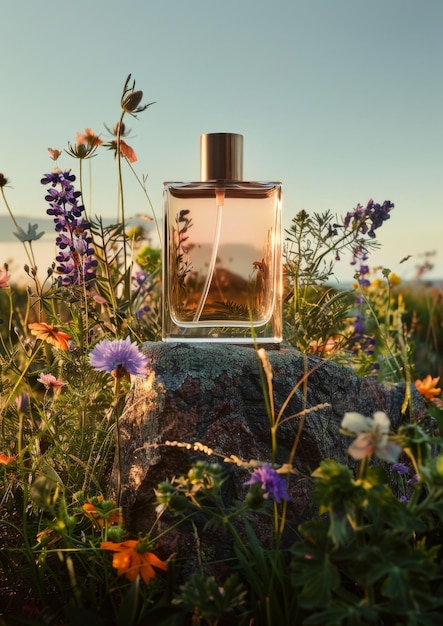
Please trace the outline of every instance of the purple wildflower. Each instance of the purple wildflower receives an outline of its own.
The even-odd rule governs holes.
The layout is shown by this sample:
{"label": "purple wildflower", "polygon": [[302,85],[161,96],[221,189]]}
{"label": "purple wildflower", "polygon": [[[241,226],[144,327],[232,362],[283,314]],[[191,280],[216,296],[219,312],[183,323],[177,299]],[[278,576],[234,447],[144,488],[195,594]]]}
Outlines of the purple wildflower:
{"label": "purple wildflower", "polygon": [[394,463],[391,467],[391,471],[395,471],[400,475],[404,475],[409,473],[409,469],[405,464],[401,463]]}
{"label": "purple wildflower", "polygon": [[386,220],[390,219],[390,210],[395,207],[390,201],[386,201],[381,205],[370,199],[366,207],[359,204],[357,206],[354,210],[347,213],[344,220],[344,225],[346,228],[350,226],[358,233],[363,235],[367,235],[371,238],[375,238],[375,230],[379,228]]}
{"label": "purple wildflower", "polygon": [[148,358],[139,349],[136,343],[131,343],[130,336],[125,339],[112,340],[103,339],[94,347],[89,356],[91,366],[98,371],[103,371],[111,373],[118,378],[128,375],[146,375]]}
{"label": "purple wildflower", "polygon": [[407,496],[403,495],[401,497],[400,495],[399,501],[403,503],[405,503],[409,502],[409,498],[408,500]]}
{"label": "purple wildflower", "polygon": [[149,288],[149,276],[146,272],[142,271],[136,271],[132,279],[134,287],[139,295],[144,295],[148,292]]}
{"label": "purple wildflower", "polygon": [[29,395],[26,391],[22,391],[22,392],[19,396],[15,398],[15,402],[17,409],[19,413],[25,414],[29,411],[30,407],[30,399]]}
{"label": "purple wildflower", "polygon": [[140,320],[144,317],[143,316],[151,311],[151,307],[149,305],[145,305],[143,306],[137,310],[136,315],[137,320],[141,321]]}
{"label": "purple wildflower", "polygon": [[63,172],[56,170],[41,179],[42,184],[51,184],[44,199],[50,204],[46,214],[53,216],[57,234],[56,243],[60,251],[56,258],[58,264],[56,270],[59,275],[59,284],[62,286],[77,285],[86,283],[90,284],[95,280],[97,263],[94,257],[93,240],[90,229],[91,225],[83,216],[84,206],[78,202],[82,194],[75,190],[72,184],[75,180],[75,176],[68,171]]}
{"label": "purple wildflower", "polygon": [[290,498],[287,492],[287,485],[285,479],[276,472],[269,464],[265,464],[253,470],[250,480],[245,483],[247,485],[252,485],[256,483],[261,483],[261,487],[264,492],[263,496],[266,500],[270,497],[278,503],[283,499],[288,501]]}

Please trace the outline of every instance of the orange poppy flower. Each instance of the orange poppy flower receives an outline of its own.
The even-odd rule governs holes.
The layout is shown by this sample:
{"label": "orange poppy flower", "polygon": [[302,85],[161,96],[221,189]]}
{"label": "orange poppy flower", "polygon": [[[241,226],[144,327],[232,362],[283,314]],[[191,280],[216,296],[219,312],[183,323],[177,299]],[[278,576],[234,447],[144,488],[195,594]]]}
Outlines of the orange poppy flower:
{"label": "orange poppy flower", "polygon": [[14,456],[8,456],[2,453],[0,455],[0,465],[7,465],[14,462],[16,459],[16,457]]}
{"label": "orange poppy flower", "polygon": [[440,377],[432,378],[432,375],[427,375],[423,380],[417,379],[414,384],[417,389],[422,395],[422,396],[428,400],[431,400],[437,396],[441,393],[441,388],[437,388],[436,385],[438,384]]}
{"label": "orange poppy flower", "polygon": [[57,348],[64,350],[68,350],[68,340],[73,339],[70,335],[62,331],[51,325],[44,323],[30,323],[28,326],[32,334],[38,338],[49,343]]}
{"label": "orange poppy flower", "polygon": [[149,583],[150,580],[155,577],[154,567],[163,570],[167,570],[167,563],[163,562],[154,554],[146,550],[146,541],[128,540],[120,543],[110,542],[102,542],[100,546],[102,549],[114,551],[112,566],[117,569],[118,575],[125,575],[128,580],[132,582],[140,575],[145,583]]}

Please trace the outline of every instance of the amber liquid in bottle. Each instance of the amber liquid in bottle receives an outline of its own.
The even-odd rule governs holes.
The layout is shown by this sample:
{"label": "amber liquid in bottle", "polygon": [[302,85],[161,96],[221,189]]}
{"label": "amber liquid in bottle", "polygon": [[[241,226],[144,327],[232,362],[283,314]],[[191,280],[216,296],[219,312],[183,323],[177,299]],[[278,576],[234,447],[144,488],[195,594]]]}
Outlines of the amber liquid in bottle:
{"label": "amber liquid in bottle", "polygon": [[163,341],[213,341],[237,343],[279,343],[281,339],[281,184],[236,181],[216,180],[193,183],[164,183],[163,213],[165,233],[163,263]]}

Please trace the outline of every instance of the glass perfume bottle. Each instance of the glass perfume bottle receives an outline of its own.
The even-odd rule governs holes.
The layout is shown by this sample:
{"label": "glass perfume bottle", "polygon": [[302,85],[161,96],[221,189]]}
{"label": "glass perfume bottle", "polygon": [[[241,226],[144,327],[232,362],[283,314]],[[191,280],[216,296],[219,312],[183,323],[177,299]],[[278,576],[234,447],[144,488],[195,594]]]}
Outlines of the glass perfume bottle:
{"label": "glass perfume bottle", "polygon": [[186,342],[205,341],[239,343],[277,343],[281,341],[282,327],[282,262],[281,239],[282,185],[278,182],[246,182],[242,180],[243,160],[243,135],[229,133],[210,133],[200,137],[201,182],[165,182],[163,188],[163,218],[165,231],[163,257],[163,341]]}

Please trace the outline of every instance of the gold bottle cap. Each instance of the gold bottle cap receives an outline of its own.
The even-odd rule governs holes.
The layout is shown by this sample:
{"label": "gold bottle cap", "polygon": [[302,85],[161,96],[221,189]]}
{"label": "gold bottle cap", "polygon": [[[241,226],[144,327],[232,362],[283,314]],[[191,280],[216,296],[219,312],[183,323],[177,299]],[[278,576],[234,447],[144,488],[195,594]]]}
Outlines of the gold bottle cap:
{"label": "gold bottle cap", "polygon": [[239,181],[243,180],[243,136],[235,133],[208,133],[200,136],[200,181],[223,180],[228,180]]}

